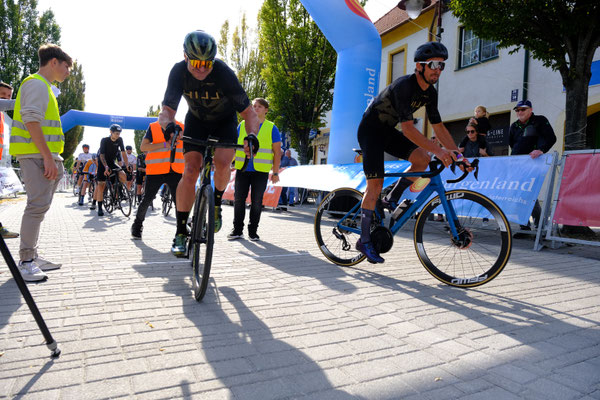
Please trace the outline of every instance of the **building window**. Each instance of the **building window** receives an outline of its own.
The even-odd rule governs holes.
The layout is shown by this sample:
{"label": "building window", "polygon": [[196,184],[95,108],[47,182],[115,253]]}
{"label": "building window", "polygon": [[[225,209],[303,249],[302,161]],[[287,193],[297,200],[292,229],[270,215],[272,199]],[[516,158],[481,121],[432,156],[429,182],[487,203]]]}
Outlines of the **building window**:
{"label": "building window", "polygon": [[404,71],[405,63],[405,51],[401,51],[396,53],[391,56],[391,82],[388,82],[388,84],[394,81],[401,76],[405,75],[405,69]]}
{"label": "building window", "polygon": [[461,47],[460,68],[465,67],[485,61],[493,58],[498,57],[498,41],[486,40],[481,39],[474,34],[472,30],[461,28]]}

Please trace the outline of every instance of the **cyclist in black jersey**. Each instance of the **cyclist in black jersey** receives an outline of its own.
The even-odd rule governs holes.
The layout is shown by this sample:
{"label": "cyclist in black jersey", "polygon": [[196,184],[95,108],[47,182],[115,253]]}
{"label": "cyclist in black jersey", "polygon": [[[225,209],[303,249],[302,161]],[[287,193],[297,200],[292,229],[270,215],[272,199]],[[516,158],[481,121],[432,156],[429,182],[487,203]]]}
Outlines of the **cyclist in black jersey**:
{"label": "cyclist in black jersey", "polygon": [[[437,83],[448,56],[447,48],[439,42],[429,42],[418,47],[414,55],[415,73],[401,77],[383,90],[372,102],[365,112],[358,129],[358,140],[363,153],[363,169],[368,182],[362,203],[361,236],[356,245],[357,249],[367,256],[368,261],[381,264],[384,260],[371,243],[370,230],[373,212],[382,190],[384,171],[384,152],[411,162],[411,168],[406,172],[418,172],[427,169],[429,158],[427,152],[433,153],[447,166],[461,156],[450,134],[443,124],[437,107],[438,101],[437,92],[433,85]],[[436,136],[445,149],[425,137],[414,125],[413,113],[425,105],[428,117]],[[412,179],[402,178],[382,201],[384,208],[394,210],[403,191],[412,184]],[[394,127],[400,122],[400,131]]]}
{"label": "cyclist in black jersey", "polygon": [[[188,110],[185,119],[184,135],[204,141],[208,136],[219,137],[221,142],[237,143],[237,111],[246,122],[247,132],[255,134],[259,131],[260,122],[234,72],[221,59],[216,59],[217,45],[214,38],[206,32],[199,30],[188,33],[184,41],[184,60],[174,65],[170,73],[167,88],[158,121],[167,135],[175,133],[175,116],[178,105],[182,96],[187,100]],[[196,182],[203,164],[202,156],[204,148],[184,143],[184,155],[185,163],[184,172],[177,188],[176,199],[177,221],[177,230],[171,251],[176,256],[185,256],[187,236],[187,222],[194,200]],[[234,156],[234,149],[217,148],[214,155],[215,233],[221,228],[221,199],[230,178],[230,166]]]}
{"label": "cyclist in black jersey", "polygon": [[125,151],[123,140],[120,136],[122,129],[120,125],[116,124],[112,124],[110,128],[110,136],[106,137],[101,140],[100,148],[98,154],[99,161],[97,175],[97,185],[95,190],[94,197],[98,204],[98,216],[103,216],[102,203],[106,180],[113,170],[118,170],[118,176],[120,181],[125,185],[127,181],[126,175],[118,166],[116,162],[119,156],[119,149],[121,158],[124,162],[127,169],[128,163]]}

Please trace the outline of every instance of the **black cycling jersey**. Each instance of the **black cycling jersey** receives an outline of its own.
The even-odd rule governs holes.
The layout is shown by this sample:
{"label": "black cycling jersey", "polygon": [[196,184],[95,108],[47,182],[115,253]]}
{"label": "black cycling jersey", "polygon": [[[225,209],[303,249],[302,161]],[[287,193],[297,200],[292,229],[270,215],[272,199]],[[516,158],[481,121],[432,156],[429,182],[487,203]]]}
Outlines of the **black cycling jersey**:
{"label": "black cycling jersey", "polygon": [[433,124],[441,123],[441,118],[437,107],[438,103],[438,98],[436,89],[431,85],[424,91],[420,87],[415,74],[410,74],[399,78],[383,90],[372,102],[365,112],[363,118],[376,117],[379,121],[388,126],[393,127],[402,122],[414,120],[413,113],[423,106],[426,107],[427,114],[429,121]]}
{"label": "black cycling jersey", "polygon": [[101,140],[100,148],[98,154],[105,154],[105,159],[108,165],[114,164],[116,160],[120,160],[121,156],[120,151],[124,152],[125,150],[123,140],[120,136],[116,141],[113,142],[110,137],[106,137]]}
{"label": "black cycling jersey", "polygon": [[174,65],[169,75],[168,86],[163,101],[164,105],[176,110],[183,94],[188,104],[189,112],[201,121],[217,121],[228,119],[237,112],[243,112],[250,104],[248,97],[238,80],[234,72],[222,60],[216,59],[211,73],[202,81],[195,79],[188,70],[186,61],[182,61]]}

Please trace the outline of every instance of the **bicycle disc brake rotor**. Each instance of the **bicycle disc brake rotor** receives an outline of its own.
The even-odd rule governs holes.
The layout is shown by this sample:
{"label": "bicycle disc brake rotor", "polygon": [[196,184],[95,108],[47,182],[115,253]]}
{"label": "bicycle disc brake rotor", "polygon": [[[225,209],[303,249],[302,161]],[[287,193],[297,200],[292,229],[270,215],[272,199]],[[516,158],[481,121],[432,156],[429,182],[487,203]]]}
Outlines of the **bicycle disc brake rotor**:
{"label": "bicycle disc brake rotor", "polygon": [[457,247],[460,249],[467,249],[471,246],[473,239],[473,235],[468,229],[464,228],[460,228],[458,232],[458,239],[457,239],[453,237],[452,239],[452,243]]}
{"label": "bicycle disc brake rotor", "polygon": [[392,248],[393,244],[393,235],[391,231],[387,228],[383,226],[378,226],[371,231],[371,240],[376,250],[381,254],[388,252]]}

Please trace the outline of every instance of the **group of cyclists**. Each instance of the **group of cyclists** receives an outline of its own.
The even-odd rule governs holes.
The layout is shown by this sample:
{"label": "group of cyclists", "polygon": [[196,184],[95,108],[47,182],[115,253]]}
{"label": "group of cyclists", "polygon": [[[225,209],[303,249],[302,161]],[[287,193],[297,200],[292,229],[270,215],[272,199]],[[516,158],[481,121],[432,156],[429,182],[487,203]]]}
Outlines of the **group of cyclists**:
{"label": "group of cyclists", "polygon": [[[462,156],[448,131],[442,122],[437,106],[437,92],[434,86],[442,73],[448,53],[444,45],[438,42],[428,42],[418,47],[414,55],[415,72],[398,79],[382,91],[372,102],[363,115],[357,134],[363,157],[363,169],[368,183],[362,204],[362,234],[355,247],[374,263],[383,263],[383,259],[371,242],[370,229],[374,210],[377,204],[392,211],[397,205],[403,191],[413,183],[413,178],[402,178],[385,198],[381,200],[384,168],[384,151],[412,163],[410,171],[417,172],[426,170],[430,157],[427,152],[434,154],[447,167]],[[167,141],[175,136],[179,138],[186,136],[200,141],[215,136],[220,142],[237,143],[238,113],[245,122],[246,132],[254,137],[259,130],[260,122],[244,89],[232,69],[223,61],[216,58],[217,44],[213,36],[200,29],[186,34],[183,45],[183,59],[172,67],[158,120]],[[176,231],[171,250],[178,258],[186,253],[188,234],[187,223],[194,200],[197,180],[203,165],[203,147],[183,143],[184,170],[176,191]],[[129,176],[116,165],[119,149],[126,172],[135,160],[123,145],[120,126],[112,125],[110,137],[102,139],[98,160],[97,176],[98,184],[94,198],[98,205],[98,215],[102,215],[102,199],[103,183],[111,170],[118,171],[118,177],[125,184]],[[234,155],[234,149],[218,148],[214,154],[214,175],[215,233],[222,225],[221,208],[222,196],[230,178],[230,168]],[[413,113],[425,106],[429,121],[442,147],[429,139],[415,127]],[[177,134],[175,115],[182,96],[186,100],[188,107],[183,131]],[[83,172],[85,156],[79,162]],[[246,144],[244,151],[249,155],[249,149]]]}
{"label": "group of cyclists", "polygon": [[142,194],[145,175],[145,153],[135,156],[132,152],[132,146],[124,146],[121,136],[122,128],[117,124],[112,124],[109,129],[110,135],[102,139],[97,153],[90,153],[90,146],[86,143],[82,147],[83,152],[79,154],[75,161],[73,172],[75,176],[75,192],[78,196],[78,205],[83,207],[86,193],[90,187],[95,188],[90,197],[91,204],[89,209],[94,210],[98,207],[98,215],[103,217],[102,203],[106,179],[114,172],[121,182],[125,184],[128,190],[132,192],[135,182],[136,195],[139,199]]}

